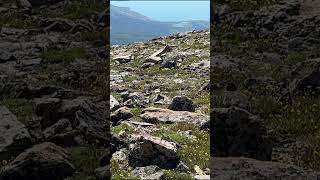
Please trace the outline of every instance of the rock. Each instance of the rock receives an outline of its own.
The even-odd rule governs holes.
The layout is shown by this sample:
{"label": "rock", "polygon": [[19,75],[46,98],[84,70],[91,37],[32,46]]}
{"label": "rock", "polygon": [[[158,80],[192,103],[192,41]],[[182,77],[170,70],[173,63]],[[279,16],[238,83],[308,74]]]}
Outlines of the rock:
{"label": "rock", "polygon": [[76,59],[57,74],[59,74],[58,81],[60,81],[65,84],[71,86],[75,88],[81,88],[88,87],[92,86],[92,83],[95,82],[98,76],[97,65],[84,59]]}
{"label": "rock", "polygon": [[247,111],[243,109],[236,107],[232,107],[228,108],[213,108],[211,118],[210,125],[212,133],[210,137],[215,139],[215,143],[211,145],[213,150],[212,153],[215,157],[219,157],[234,156],[234,157],[241,156],[253,158],[260,160],[271,160],[272,145],[266,137],[266,129],[262,125],[262,121],[258,117],[253,115]]}
{"label": "rock", "polygon": [[231,180],[235,179],[242,180],[247,180],[270,179],[312,179],[316,179],[320,177],[320,173],[309,170],[304,169],[296,166],[274,162],[261,161],[253,159],[241,157],[232,157],[224,158],[214,157],[216,158],[211,158],[210,162],[211,170],[210,169],[212,179],[217,179]]}
{"label": "rock", "polygon": [[1,52],[0,57],[0,63],[2,63],[10,61],[17,61],[17,58],[12,54],[5,52]]}
{"label": "rock", "polygon": [[146,135],[143,136],[139,135],[134,137],[136,140],[134,144],[130,144],[129,149],[129,162],[130,166],[135,167],[147,166],[152,165],[156,165],[161,168],[176,168],[179,162],[179,158],[177,155],[177,145],[174,143],[163,140],[160,138],[152,136]]}
{"label": "rock", "polygon": [[110,165],[106,165],[106,166],[96,168],[95,171],[96,178],[99,180],[103,180],[110,179],[111,177],[111,170]]}
{"label": "rock", "polygon": [[133,60],[134,59],[132,55],[120,55],[122,56],[117,56],[113,58],[113,60],[119,62],[121,64],[127,63]]}
{"label": "rock", "polygon": [[314,59],[308,60],[298,64],[295,69],[291,72],[291,78],[292,80],[289,86],[289,90],[290,94],[302,94],[308,91],[319,92],[320,82],[320,70],[319,72],[320,64],[320,58],[316,58],[318,59]]}
{"label": "rock", "polygon": [[210,175],[195,175],[194,178],[194,180],[210,180]]}
{"label": "rock", "polygon": [[177,66],[177,62],[175,60],[169,59],[164,59],[162,63],[161,62],[161,67],[164,68],[176,68]]}
{"label": "rock", "polygon": [[22,81],[13,81],[1,80],[0,83],[0,99],[7,98],[27,98],[29,97],[30,89],[27,83]]}
{"label": "rock", "polygon": [[161,178],[163,175],[164,174],[159,167],[152,165],[151,166],[141,167],[137,167],[130,173],[134,176],[143,180],[161,180]]}
{"label": "rock", "polygon": [[[160,57],[151,56],[147,58],[146,61],[147,63],[151,63],[153,64],[149,64],[147,65],[158,64],[162,61],[162,58]],[[148,66],[146,65],[142,66],[145,68]]]}
{"label": "rock", "polygon": [[27,126],[30,136],[34,139],[35,139],[36,144],[37,143],[42,143],[44,140],[44,136],[42,131],[41,124],[42,118],[40,117],[34,116],[29,120],[27,122]]}
{"label": "rock", "polygon": [[116,162],[119,166],[119,168],[123,169],[127,169],[129,167],[129,163],[128,150],[125,148],[123,148],[119,150],[112,154],[112,160]]}
{"label": "rock", "polygon": [[129,118],[133,117],[133,115],[130,110],[130,109],[126,107],[121,107],[123,108],[120,108],[111,114],[110,118],[113,123],[116,124],[120,121],[129,119]]}
{"label": "rock", "polygon": [[145,69],[155,65],[155,63],[149,62],[145,63],[140,67],[144,69]]}
{"label": "rock", "polygon": [[71,30],[73,26],[69,21],[62,19],[57,19],[57,20],[53,22],[53,23],[43,29],[46,31],[62,32],[70,31]]}
{"label": "rock", "polygon": [[58,119],[59,118],[57,112],[61,105],[62,104],[61,99],[57,98],[38,98],[34,99],[35,108],[35,112],[38,116],[42,117],[41,126],[44,129],[54,124]]}
{"label": "rock", "polygon": [[111,94],[110,96],[110,110],[113,111],[117,109],[118,107],[119,109],[120,104]]}
{"label": "rock", "polygon": [[177,96],[173,98],[172,102],[168,108],[169,109],[175,111],[187,111],[194,112],[195,110],[195,108],[192,101],[189,97],[183,96]]}
{"label": "rock", "polygon": [[27,0],[17,0],[16,2],[18,7],[25,8],[32,8],[32,7],[31,3]]}
{"label": "rock", "polygon": [[180,171],[181,172],[188,172],[190,169],[188,166],[181,161],[177,166],[176,170]]}
{"label": "rock", "polygon": [[145,122],[152,123],[174,123],[183,122],[192,123],[196,125],[200,126],[205,122],[209,120],[209,117],[206,116],[202,114],[192,112],[184,111],[173,111],[168,109],[154,108],[147,108],[143,110],[141,115],[140,116]]}
{"label": "rock", "polygon": [[4,106],[0,106],[0,135],[1,133],[0,140],[0,159],[5,160],[7,160],[16,155],[20,153],[27,148],[31,146],[32,146],[33,142],[32,138],[31,138],[29,133],[25,126],[20,122],[17,120],[16,116],[9,111],[9,109]]}
{"label": "rock", "polygon": [[77,128],[82,134],[84,139],[88,142],[93,143],[110,144],[109,129],[110,125],[103,110],[98,108],[97,106],[90,101],[89,102],[88,100],[83,103],[78,111],[76,111],[75,116],[75,124],[78,124]]}
{"label": "rock", "polygon": [[164,53],[169,52],[173,49],[169,46],[167,45],[157,51],[153,54],[149,57],[156,57]]}
{"label": "rock", "polygon": [[14,160],[4,167],[2,172],[0,176],[0,179],[7,180],[15,180],[19,179],[24,180],[30,180],[28,179],[39,180],[45,179],[52,180],[60,180],[72,175],[75,171],[74,166],[69,162],[67,152],[66,150],[52,143],[46,142],[41,144],[36,145],[17,156]]}
{"label": "rock", "polygon": [[44,130],[43,133],[46,140],[50,141],[50,139],[54,138],[55,135],[67,132],[72,130],[71,124],[70,123],[68,119],[61,119],[56,122],[56,123],[49,127]]}
{"label": "rock", "polygon": [[66,118],[70,120],[73,125],[77,124],[74,121],[75,117],[75,113],[83,106],[88,102],[92,103],[90,100],[90,98],[85,96],[79,96],[71,100],[67,99],[62,100],[60,108],[57,111],[58,116],[59,114],[59,118]]}

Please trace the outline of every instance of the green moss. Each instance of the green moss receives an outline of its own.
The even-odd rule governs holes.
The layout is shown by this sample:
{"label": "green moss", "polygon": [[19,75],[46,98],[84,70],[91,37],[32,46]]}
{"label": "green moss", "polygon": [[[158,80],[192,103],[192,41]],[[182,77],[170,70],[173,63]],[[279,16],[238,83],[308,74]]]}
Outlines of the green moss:
{"label": "green moss", "polygon": [[142,113],[142,108],[136,107],[134,108],[132,108],[131,111],[133,115],[133,119],[136,121],[142,121],[141,116],[140,118],[141,111]]}
{"label": "green moss", "polygon": [[181,63],[184,65],[189,65],[200,62],[202,59],[201,57],[193,56],[191,57],[190,57],[186,59]]}
{"label": "green moss", "polygon": [[310,97],[306,96],[302,96],[294,100],[293,105],[288,105],[282,104],[282,107],[280,115],[271,115],[269,122],[270,127],[280,132],[287,132],[287,133],[295,136],[314,135],[320,134],[319,132],[320,128],[320,115],[318,111],[320,107],[320,99],[318,98]]}
{"label": "green moss", "polygon": [[187,141],[187,138],[179,134],[175,131],[162,129],[154,132],[153,131],[153,135],[161,138],[168,138],[176,142],[183,143]]}
{"label": "green moss", "polygon": [[[195,137],[196,138],[191,141],[184,141],[185,143],[177,152],[178,155],[181,159],[188,167],[192,168],[196,165],[197,165],[202,169],[208,168],[210,156],[210,145],[209,132],[205,131],[202,131],[197,127],[193,124],[184,122],[180,122],[182,123],[177,123],[173,125],[168,126],[167,131],[170,132],[186,131],[190,130]],[[166,133],[169,134],[171,133]]]}
{"label": "green moss", "polygon": [[94,176],[94,171],[98,166],[99,168],[99,159],[101,158],[105,151],[103,148],[99,148],[92,145],[87,145],[89,146],[80,146],[68,148],[70,155],[71,163],[76,167],[77,171],[87,176]]}
{"label": "green moss", "polygon": [[127,82],[131,82],[138,79],[138,77],[136,76],[130,75],[126,75],[128,76],[123,77],[123,81]]}
{"label": "green moss", "polygon": [[85,49],[83,48],[74,48],[66,50],[61,50],[53,48],[52,48],[47,51],[42,53],[40,56],[46,63],[59,63],[61,62],[68,63],[73,61],[77,58],[81,58],[85,57],[87,53]]}
{"label": "green moss", "polygon": [[120,132],[124,130],[128,130],[130,132],[134,131],[132,130],[134,129],[125,123],[121,123],[120,125],[112,127],[112,129],[111,127],[112,133],[117,134],[121,133]]}
{"label": "green moss", "polygon": [[164,170],[164,172],[163,170],[164,174],[162,178],[164,180],[193,180],[193,179],[189,174],[177,172],[172,170]]}
{"label": "green moss", "polygon": [[24,124],[27,124],[27,121],[32,118],[33,112],[33,106],[31,101],[26,99],[6,99],[2,101],[0,101],[0,105],[3,105],[7,107],[12,113],[16,115],[18,120]]}

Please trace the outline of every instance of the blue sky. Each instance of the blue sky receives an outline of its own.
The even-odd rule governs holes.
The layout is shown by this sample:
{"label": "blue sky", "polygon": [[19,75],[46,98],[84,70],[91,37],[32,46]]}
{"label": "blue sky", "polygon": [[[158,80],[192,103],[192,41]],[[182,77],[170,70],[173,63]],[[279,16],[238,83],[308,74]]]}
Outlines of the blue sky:
{"label": "blue sky", "polygon": [[153,1],[115,1],[111,0],[111,4],[116,6],[125,7],[129,7],[130,9],[148,17],[155,20],[162,21],[173,21],[196,20],[209,20],[210,16],[210,1]]}

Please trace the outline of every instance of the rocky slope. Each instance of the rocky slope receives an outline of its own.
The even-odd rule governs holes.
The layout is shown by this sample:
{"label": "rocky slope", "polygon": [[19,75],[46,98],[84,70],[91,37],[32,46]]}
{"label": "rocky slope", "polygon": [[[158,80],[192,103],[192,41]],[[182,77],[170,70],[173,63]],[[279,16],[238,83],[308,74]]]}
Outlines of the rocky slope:
{"label": "rocky slope", "polygon": [[[317,2],[289,0],[285,1],[247,1],[244,5],[235,0],[220,4],[219,19],[212,29],[211,60],[212,66],[211,72],[212,106],[211,123],[212,155],[212,167],[211,171],[213,179],[272,179],[276,178],[295,179],[316,179],[320,177],[318,171],[320,167],[319,160],[319,112],[319,68],[320,48],[319,23],[320,19]],[[242,156],[254,159],[229,158]],[[234,166],[229,166],[230,162]]]}
{"label": "rocky slope", "polygon": [[110,146],[109,122],[107,116],[109,110],[107,81],[108,73],[106,63],[109,54],[106,48],[107,38],[107,6],[101,1],[71,1],[21,0],[13,1],[1,0],[0,15],[1,30],[0,35],[0,164],[0,180],[33,179],[48,179],[53,180],[70,179],[96,179],[101,176],[103,180],[110,175],[108,158]]}
{"label": "rocky slope", "polygon": [[179,33],[172,36],[163,37],[142,43],[134,43],[126,45],[116,45],[111,47],[111,79],[110,83],[112,97],[111,108],[112,133],[120,138],[123,143],[115,145],[117,147],[112,150],[112,166],[113,178],[128,179],[134,178],[149,179],[197,179],[205,177],[208,179],[209,171],[208,167],[209,159],[209,64],[209,31],[196,31],[185,33]]}

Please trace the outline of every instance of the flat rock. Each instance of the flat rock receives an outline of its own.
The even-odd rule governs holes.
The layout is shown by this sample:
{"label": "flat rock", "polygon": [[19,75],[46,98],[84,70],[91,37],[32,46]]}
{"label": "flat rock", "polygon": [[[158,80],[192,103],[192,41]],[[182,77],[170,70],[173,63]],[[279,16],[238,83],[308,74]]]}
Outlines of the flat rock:
{"label": "flat rock", "polygon": [[186,122],[195,124],[199,126],[200,126],[204,123],[209,120],[209,117],[205,115],[198,113],[186,111],[173,111],[169,109],[154,108],[150,107],[143,110],[141,115],[140,116],[145,122],[152,123],[171,123]]}
{"label": "flat rock", "polygon": [[132,55],[120,55],[113,58],[114,61],[117,61],[121,64],[127,63],[134,59]]}

